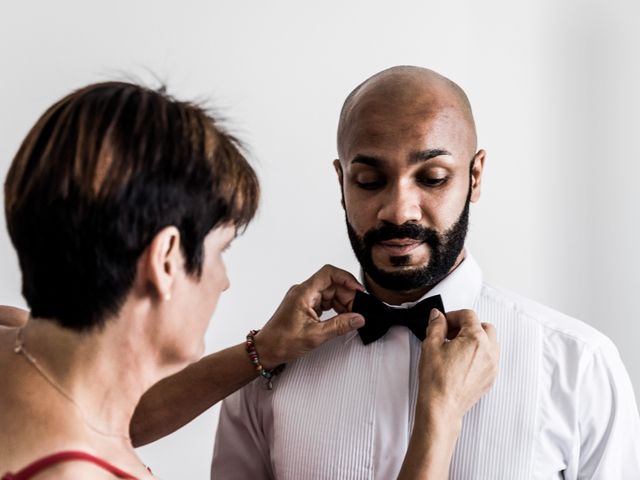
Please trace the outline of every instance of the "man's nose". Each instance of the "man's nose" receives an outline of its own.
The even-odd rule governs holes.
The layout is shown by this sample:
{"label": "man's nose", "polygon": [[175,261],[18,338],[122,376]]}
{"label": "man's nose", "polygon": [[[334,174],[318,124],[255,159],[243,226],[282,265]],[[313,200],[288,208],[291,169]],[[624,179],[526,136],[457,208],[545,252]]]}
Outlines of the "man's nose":
{"label": "man's nose", "polygon": [[409,222],[419,222],[422,218],[421,198],[420,192],[410,186],[397,184],[390,189],[387,196],[383,199],[383,203],[378,212],[378,220],[400,225]]}

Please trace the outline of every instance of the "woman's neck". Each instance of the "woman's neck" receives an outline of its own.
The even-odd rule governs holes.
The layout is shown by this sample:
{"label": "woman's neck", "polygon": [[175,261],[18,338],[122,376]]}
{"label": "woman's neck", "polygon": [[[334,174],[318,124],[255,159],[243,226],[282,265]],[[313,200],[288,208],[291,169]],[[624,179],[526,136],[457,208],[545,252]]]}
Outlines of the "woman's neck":
{"label": "woman's neck", "polygon": [[145,335],[135,330],[135,322],[128,322],[126,318],[111,319],[104,328],[81,333],[58,326],[55,322],[44,319],[32,319],[20,332],[18,340],[22,345],[22,355],[39,373],[47,383],[77,411],[89,432],[98,436],[109,437],[129,443],[128,435],[131,416],[143,392],[163,376],[160,368],[152,363],[156,358],[144,341]]}

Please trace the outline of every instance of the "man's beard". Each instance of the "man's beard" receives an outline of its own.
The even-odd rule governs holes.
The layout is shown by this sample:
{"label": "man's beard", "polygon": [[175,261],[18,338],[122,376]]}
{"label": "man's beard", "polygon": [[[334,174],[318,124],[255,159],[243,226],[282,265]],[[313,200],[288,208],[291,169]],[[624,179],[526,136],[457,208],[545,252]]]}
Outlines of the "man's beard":
{"label": "man's beard", "polygon": [[[381,287],[393,291],[409,291],[435,285],[449,274],[464,246],[469,221],[470,189],[463,210],[452,227],[443,233],[414,223],[406,223],[398,226],[387,222],[379,228],[369,230],[361,238],[355,231],[345,216],[349,238],[354,252],[365,274]],[[377,267],[374,263],[372,255],[372,247],[383,240],[406,238],[423,242],[430,248],[430,258],[426,265],[409,268],[404,271],[388,272]],[[389,258],[394,267],[408,264],[411,255],[405,255]]]}

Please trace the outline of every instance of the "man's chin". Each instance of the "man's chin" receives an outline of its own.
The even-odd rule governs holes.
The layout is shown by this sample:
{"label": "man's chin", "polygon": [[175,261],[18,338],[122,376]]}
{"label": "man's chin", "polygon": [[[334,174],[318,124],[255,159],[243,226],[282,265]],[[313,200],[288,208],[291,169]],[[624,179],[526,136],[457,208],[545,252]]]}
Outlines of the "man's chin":
{"label": "man's chin", "polygon": [[385,266],[381,268],[379,266],[372,271],[364,271],[368,279],[378,286],[388,290],[407,293],[423,288],[428,282],[424,282],[425,270],[419,266],[403,266],[399,267],[389,266]]}
{"label": "man's chin", "polygon": [[383,258],[381,262],[374,259],[373,263],[376,269],[386,274],[403,273],[409,273],[423,269],[428,265],[428,259],[417,259],[413,256],[409,256],[391,257]]}
{"label": "man's chin", "polygon": [[423,265],[399,265],[395,266],[391,265],[386,265],[382,267],[376,267],[381,273],[389,275],[400,274],[408,274],[422,270]]}

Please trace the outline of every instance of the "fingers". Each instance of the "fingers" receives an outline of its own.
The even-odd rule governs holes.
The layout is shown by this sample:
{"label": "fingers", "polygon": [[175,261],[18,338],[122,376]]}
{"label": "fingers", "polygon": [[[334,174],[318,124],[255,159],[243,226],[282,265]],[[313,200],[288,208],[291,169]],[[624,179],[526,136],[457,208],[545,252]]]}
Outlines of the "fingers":
{"label": "fingers", "polygon": [[[427,337],[423,343],[423,355],[420,362],[420,388],[426,403],[434,399],[441,408],[450,408],[454,415],[460,418],[490,389],[496,378],[499,358],[499,347],[496,340],[496,331],[493,325],[480,322],[474,312],[467,310],[448,312],[446,317],[436,311],[427,328]],[[444,336],[451,336],[453,329],[460,332],[449,342],[444,341]]]}
{"label": "fingers", "polygon": [[443,313],[434,307],[430,313],[429,320],[427,328],[425,341],[432,343],[443,343],[446,337],[448,328],[447,325],[447,321]]}
{"label": "fingers", "polygon": [[353,275],[346,271],[330,265],[326,265],[304,282],[304,285],[311,290],[321,292],[331,287],[343,287],[353,291],[358,290],[364,290],[364,288]]}
{"label": "fingers", "polygon": [[451,327],[462,329],[465,328],[480,328],[480,322],[477,317],[475,313],[471,310],[459,310],[455,311],[451,311],[447,313],[447,320]]}
{"label": "fingers", "polygon": [[446,318],[442,313],[441,316],[445,323],[446,327],[446,335],[447,339],[451,340],[462,334],[462,336],[476,336],[480,335],[484,332],[492,343],[496,343],[496,329],[492,324],[484,322],[480,322],[476,314],[471,310],[460,310],[456,311],[451,311],[447,313]]}
{"label": "fingers", "polygon": [[[276,344],[274,358],[282,364],[300,356],[330,339],[361,327],[364,323],[363,316],[349,312],[348,305],[352,302],[355,291],[365,289],[350,273],[328,265],[321,269],[304,282],[291,287],[274,314],[261,331],[263,342]],[[326,321],[320,321],[321,312],[332,308],[339,314]]]}
{"label": "fingers", "polygon": [[483,329],[493,344],[497,342],[496,328],[490,323],[482,322],[481,325]]}
{"label": "fingers", "polygon": [[339,313],[350,311],[353,300],[355,294],[355,290],[341,286],[336,286],[332,285],[321,292],[321,307],[323,311],[333,309]]}
{"label": "fingers", "polygon": [[310,326],[310,328],[316,330],[317,338],[320,344],[338,336],[342,336],[363,326],[365,322],[364,318],[360,315],[349,312],[337,315],[325,321],[319,322]]}
{"label": "fingers", "polygon": [[350,309],[356,290],[364,290],[364,287],[348,272],[329,265],[326,265],[300,285],[299,292],[302,297],[304,297],[304,302],[319,314],[323,311],[333,309],[340,313],[350,311]]}
{"label": "fingers", "polygon": [[475,313],[471,310],[460,310],[456,311],[447,312],[447,320],[449,327],[448,339],[452,340],[456,338],[473,337],[477,337],[485,335],[482,325]]}

